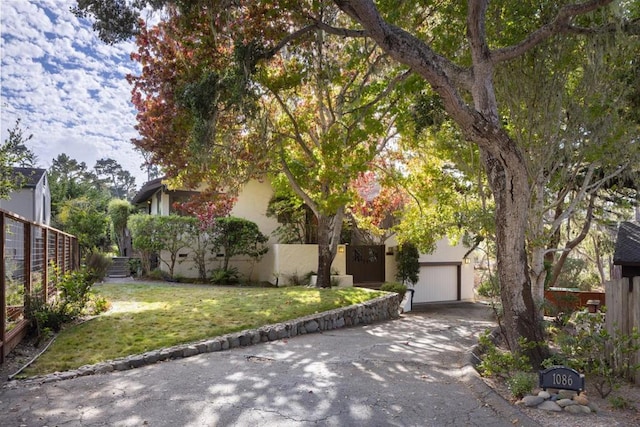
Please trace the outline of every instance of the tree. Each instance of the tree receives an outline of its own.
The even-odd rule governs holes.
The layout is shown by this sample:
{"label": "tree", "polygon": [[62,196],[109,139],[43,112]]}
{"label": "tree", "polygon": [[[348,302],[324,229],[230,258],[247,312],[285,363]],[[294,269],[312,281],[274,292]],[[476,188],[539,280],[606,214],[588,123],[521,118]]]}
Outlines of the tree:
{"label": "tree", "polygon": [[21,120],[17,119],[13,129],[8,129],[9,134],[8,137],[0,147],[0,199],[6,199],[12,191],[19,187],[24,177],[18,176],[14,173],[14,167],[35,167],[37,161],[37,157],[30,149],[26,147],[26,143],[32,139],[33,135],[25,136],[20,125]]}
{"label": "tree", "polygon": [[414,286],[418,282],[420,266],[419,263],[419,253],[417,247],[410,243],[404,243],[398,247],[398,250],[396,254],[396,259],[398,267],[396,278],[401,281],[402,284]]}
{"label": "tree", "polygon": [[213,194],[204,192],[190,198],[192,199],[187,202],[174,205],[178,210],[192,217],[188,225],[188,237],[189,247],[192,252],[194,262],[198,270],[198,275],[199,279],[204,281],[207,276],[207,272],[208,256],[212,253],[215,248],[215,242],[213,238],[216,232],[217,219],[228,215],[232,208],[235,202],[235,198],[225,194]]}
{"label": "tree", "polygon": [[109,202],[107,210],[111,223],[112,236],[118,247],[120,256],[127,256],[127,246],[129,246],[127,225],[129,217],[133,210],[133,206],[125,200],[118,199],[114,199]]}
{"label": "tree", "polygon": [[215,251],[222,250],[224,255],[222,266],[223,270],[229,270],[229,262],[232,257],[240,255],[245,255],[253,260],[258,261],[269,249],[264,245],[268,241],[268,237],[262,234],[259,230],[258,226],[253,222],[242,218],[232,217],[222,217],[215,220],[216,224],[213,236],[213,246]]}
{"label": "tree", "polygon": [[124,170],[118,162],[112,159],[104,158],[96,161],[94,168],[97,176],[103,180],[108,187],[113,197],[120,199],[131,199],[135,194],[136,189],[135,182],[135,178],[128,171]]}
{"label": "tree", "polygon": [[[326,10],[313,2],[309,5],[285,2],[255,2],[239,5],[216,3],[208,5],[207,11],[220,34],[228,40],[249,40],[264,48],[249,61],[247,71],[252,72],[259,59],[272,60],[275,52],[299,43],[308,28],[318,29],[345,37],[368,37],[393,59],[424,79],[439,97],[448,116],[456,123],[464,137],[478,146],[495,202],[496,247],[506,338],[513,349],[526,353],[534,365],[539,365],[546,355],[546,348],[542,346],[519,348],[520,336],[531,342],[543,343],[543,334],[540,315],[533,297],[529,278],[525,235],[531,191],[523,147],[518,145],[502,122],[495,87],[496,67],[520,57],[550,40],[561,45],[566,37],[573,34],[587,35],[602,30],[611,32],[620,27],[630,32],[637,31],[637,20],[617,27],[613,21],[618,18],[605,9],[613,0],[592,0],[573,4],[562,2],[492,2],[490,10],[488,0],[468,1],[466,9],[458,2],[418,5],[408,2],[399,5],[395,2],[381,3],[379,10],[372,0],[335,0],[334,5],[352,20],[341,28],[325,24]],[[104,38],[113,41],[130,36],[136,14],[126,8],[98,8],[103,3],[87,1],[79,5],[80,10],[98,17],[96,24]],[[628,17],[637,18],[638,9],[626,3],[621,5]],[[529,16],[526,25],[517,17]],[[595,10],[603,13],[590,16]]]}
{"label": "tree", "polygon": [[279,243],[290,244],[312,244],[317,242],[317,233],[313,213],[295,193],[293,192],[288,184],[288,180],[283,176],[276,176],[272,181],[272,186],[274,189],[274,193],[268,204],[266,215],[277,219],[279,226],[274,232],[278,239]]}
{"label": "tree", "polygon": [[79,162],[63,153],[54,158],[48,172],[49,183],[52,203],[52,218],[55,218],[60,213],[62,205],[70,200],[84,197],[93,201],[106,211],[109,195],[105,193],[99,185],[96,185],[97,176],[90,171],[84,162]]}
{"label": "tree", "polygon": [[98,249],[105,249],[108,241],[108,218],[105,209],[100,209],[93,201],[86,197],[81,197],[74,199],[65,201],[60,207],[60,211],[57,217],[57,221],[60,225],[61,229],[77,237],[82,257]]}
{"label": "tree", "polygon": [[[358,241],[373,245],[383,243],[395,232],[393,226],[397,225],[400,211],[404,209],[409,201],[408,195],[405,189],[388,176],[371,171],[367,171],[355,179],[351,185],[355,190],[356,196],[349,206],[349,213],[356,226],[352,233],[358,233]],[[389,168],[383,164],[381,168]]]}
{"label": "tree", "polygon": [[189,242],[188,240],[191,218],[177,215],[170,215],[166,216],[154,216],[155,228],[154,235],[158,242],[160,248],[158,255],[160,259],[168,268],[169,277],[173,278],[176,261],[180,251],[189,247]]}
{"label": "tree", "polygon": [[151,257],[162,249],[162,245],[160,241],[156,236],[157,232],[156,216],[144,214],[136,214],[129,217],[128,223],[128,227],[131,231],[132,237],[132,247],[139,252],[144,276],[150,272],[150,263]]}
{"label": "tree", "polygon": [[[380,70],[388,66],[384,56],[370,43],[353,40],[348,45],[324,38],[321,32],[308,32],[307,48],[292,50],[279,63],[255,73],[252,84],[259,88],[244,97],[242,109],[232,105],[215,108],[227,81],[237,82],[237,69],[224,70],[231,61],[222,54],[214,57],[213,64],[203,57],[201,66],[196,68],[198,52],[204,51],[201,44],[196,52],[185,48],[175,36],[175,24],[143,31],[138,39],[141,46],[139,59],[144,64],[150,64],[135,81],[134,100],[139,109],[140,130],[145,137],[142,143],[156,154],[159,161],[175,163],[177,157],[168,153],[177,145],[167,137],[167,109],[173,100],[171,130],[188,129],[190,144],[180,153],[181,174],[188,170],[189,178],[224,177],[226,187],[252,176],[266,173],[270,168],[283,173],[295,193],[316,216],[319,251],[317,284],[329,287],[330,269],[339,242],[346,205],[354,195],[349,183],[369,167],[369,163],[382,152],[394,133],[395,105],[400,100],[390,92],[407,74],[401,73],[380,79]],[[229,137],[238,127],[237,123],[228,121],[228,115],[250,110],[257,104],[260,114],[242,122],[243,136]],[[228,156],[229,152],[251,154],[250,160],[238,165],[238,156]],[[254,44],[243,47],[243,55],[256,55]],[[211,28],[200,24],[198,33],[211,37]],[[160,119],[151,104],[162,109],[164,118]],[[179,63],[182,55],[190,58],[189,66]],[[366,52],[364,56],[351,55],[350,50]],[[174,65],[172,73],[168,73],[166,63]],[[224,150],[219,156],[212,153],[219,148]],[[228,96],[238,98],[237,89]],[[208,90],[210,98],[201,98]],[[216,48],[212,43],[205,51]],[[308,80],[307,84],[299,86],[302,80]],[[235,181],[226,181],[239,174]],[[160,97],[157,87],[164,91]],[[182,47],[170,49],[166,45]]]}

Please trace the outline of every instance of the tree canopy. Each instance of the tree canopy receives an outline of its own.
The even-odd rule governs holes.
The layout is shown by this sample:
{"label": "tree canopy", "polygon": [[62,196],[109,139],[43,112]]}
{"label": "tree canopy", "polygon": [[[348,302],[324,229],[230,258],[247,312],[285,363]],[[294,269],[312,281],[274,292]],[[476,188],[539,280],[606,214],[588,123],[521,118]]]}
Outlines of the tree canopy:
{"label": "tree canopy", "polygon": [[[219,129],[225,129],[226,136],[244,136],[256,104],[255,86],[250,78],[283,59],[289,50],[302,49],[312,52],[306,36],[313,32],[342,37],[346,40],[365,38],[374,42],[390,61],[392,73],[402,69],[426,82],[449,118],[456,124],[461,136],[476,145],[493,196],[498,270],[504,314],[503,324],[507,341],[512,348],[527,353],[534,365],[539,364],[546,354],[544,345],[519,348],[520,336],[531,342],[543,343],[538,296],[533,294],[529,271],[526,235],[529,218],[529,202],[535,194],[531,184],[527,148],[520,143],[501,113],[506,106],[497,89],[500,82],[496,74],[505,63],[533,72],[532,63],[518,62],[537,49],[555,45],[563,47],[577,38],[587,39],[605,33],[615,37],[637,37],[639,8],[635,3],[621,2],[612,7],[613,0],[494,2],[482,1],[428,3],[349,0],[295,2],[279,1],[178,3],[176,27],[184,34],[180,44],[200,45],[203,27],[196,24],[205,9],[211,42],[210,57],[194,63],[209,65],[222,72],[207,73],[204,80],[196,78],[199,96],[188,98],[195,109],[184,119],[202,125],[198,134],[208,136],[204,151],[214,155]],[[96,26],[105,40],[112,42],[130,36],[138,27],[133,23],[137,14],[122,3],[83,0],[78,3],[79,11],[96,16]],[[586,42],[576,60],[589,61],[590,45]],[[228,120],[237,126],[214,127],[223,120]],[[221,89],[232,90],[231,96],[217,97]],[[141,7],[147,2],[139,1],[132,4]],[[159,119],[168,120],[167,114],[160,114]],[[622,39],[621,46],[625,46],[629,39]],[[117,3],[120,7],[103,7]],[[550,64],[559,62],[552,56]],[[153,7],[165,2],[154,1]],[[180,128],[168,129],[179,133]]]}

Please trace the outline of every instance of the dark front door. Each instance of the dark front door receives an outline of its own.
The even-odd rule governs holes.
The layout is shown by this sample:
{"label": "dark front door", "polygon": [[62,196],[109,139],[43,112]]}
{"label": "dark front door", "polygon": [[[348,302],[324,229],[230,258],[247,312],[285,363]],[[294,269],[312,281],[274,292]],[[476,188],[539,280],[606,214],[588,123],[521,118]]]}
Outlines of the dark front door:
{"label": "dark front door", "polygon": [[347,274],[352,275],[354,283],[382,283],[385,279],[385,245],[371,246],[357,246],[347,245],[346,258],[346,270]]}

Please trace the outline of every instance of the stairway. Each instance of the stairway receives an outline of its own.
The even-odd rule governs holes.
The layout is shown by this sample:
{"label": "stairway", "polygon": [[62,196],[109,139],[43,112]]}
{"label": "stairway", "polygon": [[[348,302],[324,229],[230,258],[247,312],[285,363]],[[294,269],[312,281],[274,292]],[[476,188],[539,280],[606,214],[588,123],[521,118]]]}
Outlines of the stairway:
{"label": "stairway", "polygon": [[129,257],[112,257],[112,263],[108,270],[107,275],[108,277],[119,278],[128,277],[130,276]]}

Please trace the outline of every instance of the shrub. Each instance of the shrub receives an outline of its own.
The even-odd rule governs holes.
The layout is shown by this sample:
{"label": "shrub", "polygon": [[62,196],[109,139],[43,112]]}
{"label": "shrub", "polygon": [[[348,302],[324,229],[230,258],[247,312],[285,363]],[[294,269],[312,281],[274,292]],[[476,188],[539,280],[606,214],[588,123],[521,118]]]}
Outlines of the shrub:
{"label": "shrub", "polygon": [[312,274],[299,275],[297,272],[286,276],[286,284],[292,286],[308,286],[310,283],[310,279]]}
{"label": "shrub", "polygon": [[396,282],[387,282],[382,285],[380,289],[381,291],[390,292],[394,292],[399,294],[401,299],[405,297],[404,296],[407,290],[407,286],[403,284]]}
{"label": "shrub", "polygon": [[129,271],[131,275],[136,277],[142,274],[142,262],[140,258],[129,258],[128,263]]}
{"label": "shrub", "polygon": [[620,409],[620,410],[633,408],[633,402],[624,397],[620,396],[611,396],[613,397],[609,398],[609,402],[613,408]]}
{"label": "shrub", "polygon": [[112,259],[100,252],[95,251],[90,253],[87,257],[85,262],[87,270],[91,273],[91,280],[95,282],[99,282],[103,281],[107,274],[108,270],[112,263]]}
{"label": "shrub", "polygon": [[152,280],[164,280],[168,278],[170,276],[159,268],[155,268],[155,269],[150,271],[148,274],[148,278]]}
{"label": "shrub", "polygon": [[412,286],[418,282],[420,266],[419,263],[419,252],[416,246],[411,243],[405,243],[398,247],[396,254],[397,271],[396,278],[398,280],[403,284],[409,284]]}
{"label": "shrub", "polygon": [[534,373],[518,371],[511,375],[507,380],[508,387],[514,397],[520,399],[531,392],[537,385],[537,377]]}
{"label": "shrub", "polygon": [[93,275],[86,267],[79,270],[69,272],[62,274],[57,270],[55,270],[57,286],[59,291],[57,297],[47,302],[43,297],[36,295],[27,298],[27,317],[32,320],[38,342],[51,331],[58,332],[64,324],[78,318],[84,311],[89,301],[91,287],[93,283]]}
{"label": "shrub", "polygon": [[479,295],[486,298],[495,299],[500,299],[500,288],[497,275],[490,275],[487,280],[480,283],[476,290]]}
{"label": "shrub", "polygon": [[[477,368],[481,375],[486,376],[508,376],[513,372],[523,371],[527,372],[532,370],[529,360],[525,355],[518,355],[506,350],[501,350],[492,339],[488,331],[480,336],[479,343],[483,347],[484,353],[482,360],[478,365]],[[530,344],[522,342],[521,348]]]}
{"label": "shrub", "polygon": [[228,269],[220,268],[214,269],[212,272],[211,282],[216,285],[228,285],[237,284],[239,281],[239,272],[237,268],[233,267]]}
{"label": "shrub", "polygon": [[90,315],[97,315],[103,313],[107,311],[111,308],[111,304],[105,297],[96,295],[91,293],[89,300],[85,309],[86,313]]}
{"label": "shrub", "polygon": [[604,312],[590,313],[584,311],[574,313],[571,323],[575,326],[572,330],[567,328],[558,334],[556,340],[570,367],[589,375],[596,389],[601,397],[605,398],[615,389],[619,387],[622,379],[632,376],[640,367],[632,363],[632,357],[640,348],[640,333],[635,328],[630,336],[623,334],[617,327],[611,335],[606,328],[604,322]]}

